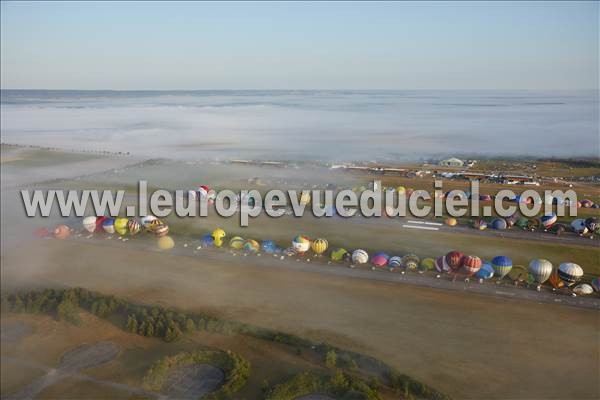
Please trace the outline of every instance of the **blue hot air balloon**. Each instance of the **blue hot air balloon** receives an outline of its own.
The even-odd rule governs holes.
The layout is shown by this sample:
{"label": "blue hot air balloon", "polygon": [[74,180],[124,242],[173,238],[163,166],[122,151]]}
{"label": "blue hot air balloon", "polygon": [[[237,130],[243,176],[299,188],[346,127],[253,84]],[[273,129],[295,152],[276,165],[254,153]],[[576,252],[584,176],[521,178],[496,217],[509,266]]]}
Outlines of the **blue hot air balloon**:
{"label": "blue hot air balloon", "polygon": [[512,261],[509,257],[505,256],[497,256],[493,258],[491,263],[495,273],[501,279],[509,273],[512,268]]}
{"label": "blue hot air balloon", "polygon": [[210,247],[214,245],[214,239],[211,233],[207,233],[209,234],[204,235],[201,240],[201,245],[204,247]]}
{"label": "blue hot air balloon", "polygon": [[481,268],[476,272],[475,277],[479,279],[488,279],[492,278],[494,274],[494,270],[490,262],[486,261],[484,261]]}
{"label": "blue hot air balloon", "polygon": [[271,254],[276,252],[277,248],[277,246],[274,241],[270,240],[265,240],[261,242],[261,249],[266,253]]}
{"label": "blue hot air balloon", "polygon": [[508,224],[507,224],[506,220],[505,220],[501,218],[496,218],[490,223],[491,228],[499,230],[503,230],[507,229]]}

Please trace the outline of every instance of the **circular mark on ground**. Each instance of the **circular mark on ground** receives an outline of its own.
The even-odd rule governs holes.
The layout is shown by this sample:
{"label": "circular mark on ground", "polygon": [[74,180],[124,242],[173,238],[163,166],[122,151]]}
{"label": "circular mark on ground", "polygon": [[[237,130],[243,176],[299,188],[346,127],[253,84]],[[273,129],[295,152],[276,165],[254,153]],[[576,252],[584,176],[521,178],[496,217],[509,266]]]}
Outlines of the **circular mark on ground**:
{"label": "circular mark on ground", "polygon": [[93,344],[84,344],[66,352],[62,357],[59,366],[59,370],[69,372],[89,368],[109,362],[117,356],[120,350],[119,346],[112,342],[98,342]]}
{"label": "circular mark on ground", "polygon": [[221,385],[224,380],[225,376],[222,370],[211,365],[207,364],[194,364],[175,369],[170,375],[162,390],[169,398],[182,399],[198,399],[216,390]]}
{"label": "circular mark on ground", "polygon": [[32,333],[33,329],[28,325],[18,322],[8,323],[0,325],[0,340],[3,342],[13,343]]}
{"label": "circular mark on ground", "polygon": [[294,400],[335,400],[335,399],[329,396],[322,394],[320,394],[316,393],[318,394],[311,394],[299,397],[298,397]]}

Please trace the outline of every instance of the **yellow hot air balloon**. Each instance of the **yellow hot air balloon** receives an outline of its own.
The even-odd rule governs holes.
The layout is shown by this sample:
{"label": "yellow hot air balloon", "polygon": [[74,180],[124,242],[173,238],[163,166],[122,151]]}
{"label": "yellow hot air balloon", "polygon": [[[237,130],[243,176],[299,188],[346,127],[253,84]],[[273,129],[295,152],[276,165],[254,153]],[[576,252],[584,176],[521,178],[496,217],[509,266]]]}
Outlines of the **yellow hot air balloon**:
{"label": "yellow hot air balloon", "polygon": [[318,255],[322,254],[326,251],[328,247],[328,243],[326,239],[321,238],[317,238],[311,243],[311,247],[314,253]]}
{"label": "yellow hot air balloon", "polygon": [[244,239],[238,236],[234,236],[229,242],[229,246],[234,249],[237,250],[239,250],[243,248],[244,244]]}
{"label": "yellow hot air balloon", "polygon": [[398,193],[399,194],[404,194],[406,192],[406,188],[403,186],[398,186],[396,189],[396,190]]}
{"label": "yellow hot air balloon", "polygon": [[175,245],[174,240],[169,236],[163,236],[158,239],[157,244],[159,249],[162,250],[167,250],[172,249]]}
{"label": "yellow hot air balloon", "polygon": [[349,254],[347,250],[343,248],[337,248],[339,249],[334,249],[331,253],[331,260],[334,261],[340,261],[344,260],[347,257],[349,257]]}
{"label": "yellow hot air balloon", "polygon": [[223,239],[227,236],[224,230],[220,228],[216,228],[212,233],[212,236],[214,240],[214,245],[217,247],[221,247],[223,243]]}
{"label": "yellow hot air balloon", "polygon": [[450,217],[445,220],[445,224],[452,227],[457,225],[458,222],[457,222],[456,218]]}
{"label": "yellow hot air balloon", "polygon": [[114,226],[116,232],[120,235],[126,235],[128,232],[128,225],[129,219],[120,217],[115,219]]}

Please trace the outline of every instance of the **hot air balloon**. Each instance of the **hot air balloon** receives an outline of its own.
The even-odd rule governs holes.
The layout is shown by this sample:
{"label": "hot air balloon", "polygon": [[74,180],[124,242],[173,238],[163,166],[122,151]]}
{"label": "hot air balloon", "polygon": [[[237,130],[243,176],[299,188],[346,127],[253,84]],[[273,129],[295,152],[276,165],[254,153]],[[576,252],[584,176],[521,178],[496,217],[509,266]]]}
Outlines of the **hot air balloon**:
{"label": "hot air balloon", "polygon": [[569,262],[563,263],[559,265],[558,270],[558,275],[563,282],[568,286],[571,286],[576,283],[580,280],[584,273],[583,269],[578,265],[574,263]]}
{"label": "hot air balloon", "polygon": [[508,216],[505,220],[507,224],[508,227],[511,227],[515,225],[518,220],[519,216],[515,213],[511,214],[513,215]]}
{"label": "hot air balloon", "polygon": [[135,235],[140,232],[141,228],[141,226],[137,219],[133,218],[130,218],[127,225],[129,232],[131,235]]}
{"label": "hot air balloon", "polygon": [[83,219],[82,223],[84,228],[87,232],[91,233],[95,232],[97,228],[96,223],[97,217],[95,216],[90,216],[83,218]]}
{"label": "hot air balloon", "polygon": [[128,219],[126,218],[120,217],[115,219],[114,226],[116,232],[120,235],[126,235],[128,232]]}
{"label": "hot air balloon", "polygon": [[200,185],[199,187],[198,185],[197,191],[198,197],[201,199],[208,198],[209,190],[210,190],[208,186],[206,185]]}
{"label": "hot air balloon", "polygon": [[53,230],[53,234],[55,238],[60,239],[65,239],[69,237],[71,232],[70,233],[70,228],[66,225],[59,225]]}
{"label": "hot air balloon", "polygon": [[478,219],[473,223],[473,227],[476,229],[481,230],[485,230],[487,227],[487,223],[485,220],[481,219]]}
{"label": "hot air balloon", "polygon": [[543,215],[541,218],[541,223],[545,230],[547,230],[551,228],[557,221],[557,215],[554,213],[548,213],[550,214]]}
{"label": "hot air balloon", "polygon": [[371,262],[374,267],[383,267],[387,265],[389,258],[389,257],[386,253],[382,252],[378,252],[371,257]]}
{"label": "hot air balloon", "polygon": [[531,274],[537,284],[537,290],[539,291],[543,283],[549,279],[551,275],[553,270],[553,266],[548,260],[542,259],[535,259],[530,262],[528,270],[529,274]]}
{"label": "hot air balloon", "polygon": [[468,278],[477,273],[481,268],[483,264],[482,260],[476,256],[468,255],[463,258],[463,262],[462,269]]}
{"label": "hot air balloon", "polygon": [[402,257],[402,266],[407,270],[412,270],[416,269],[419,265],[420,260],[418,256],[414,254],[408,254]]}
{"label": "hot air balloon", "polygon": [[588,229],[587,227],[584,219],[576,219],[571,222],[571,227],[573,231],[574,232],[580,235],[584,235],[587,233]]}
{"label": "hot air balloon", "polygon": [[590,200],[589,199],[585,199],[581,201],[581,206],[585,208],[590,208],[592,207],[594,203]]}
{"label": "hot air balloon", "polygon": [[154,234],[158,237],[162,237],[165,236],[169,233],[169,229],[168,225],[164,224],[160,223],[162,224],[154,225],[152,230]]}
{"label": "hot air balloon", "polygon": [[458,222],[457,222],[456,218],[450,217],[445,220],[445,224],[452,227],[457,225]]}
{"label": "hot air balloon", "polygon": [[507,221],[502,218],[495,218],[491,223],[491,225],[490,225],[493,229],[502,230],[508,229],[507,228]]}
{"label": "hot air balloon", "polygon": [[439,256],[441,257],[436,258],[435,263],[435,268],[437,272],[441,273],[448,272],[449,270],[449,268],[445,262],[443,256]]}
{"label": "hot air balloon", "polygon": [[475,278],[482,280],[487,279],[485,280],[490,279],[492,278],[494,274],[494,270],[490,262],[484,261],[483,260],[481,268],[475,273]]}
{"label": "hot air balloon", "polygon": [[103,221],[102,226],[104,232],[111,234],[115,232],[114,221],[115,221],[114,218],[107,218]]}
{"label": "hot air balloon", "polygon": [[558,275],[558,273],[555,269],[551,275],[548,281],[553,287],[555,289],[559,289],[563,287],[565,285]]}
{"label": "hot air balloon", "polygon": [[528,279],[529,274],[527,269],[523,266],[519,265],[515,265],[507,275],[515,284],[515,285],[520,282],[527,281]]}
{"label": "hot air balloon", "polygon": [[259,251],[260,249],[260,245],[257,241],[252,239],[249,239],[244,242],[243,249],[244,251],[249,252],[255,253]]}
{"label": "hot air balloon", "polygon": [[157,217],[150,215],[146,215],[148,216],[142,216],[140,220],[142,225],[145,229],[150,230],[153,224],[156,224],[160,223],[160,222]]}
{"label": "hot air balloon", "polygon": [[583,283],[578,285],[573,288],[573,292],[577,294],[578,295],[587,295],[592,294],[594,290],[593,289],[589,284]]}
{"label": "hot air balloon", "polygon": [[367,252],[366,251],[361,249],[356,249],[352,254],[352,262],[355,264],[365,264],[369,261],[369,256]]}
{"label": "hot air balloon", "polygon": [[398,256],[392,256],[388,261],[388,265],[389,267],[394,269],[400,267],[402,264],[402,257]]}
{"label": "hot air balloon", "polygon": [[214,237],[211,235],[213,234],[206,234],[202,236],[201,241],[201,246],[204,247],[210,247],[214,246],[214,241],[215,243]]}
{"label": "hot air balloon", "polygon": [[211,234],[214,240],[214,245],[217,247],[221,247],[223,244],[223,240],[226,236],[226,234],[224,230],[220,228],[216,228],[218,229],[213,230]]}
{"label": "hot air balloon", "polygon": [[311,197],[310,192],[306,191],[303,191],[300,198],[300,205],[306,205],[310,203]]}
{"label": "hot air balloon", "polygon": [[585,220],[585,225],[589,232],[594,233],[598,233],[598,232],[600,228],[600,223],[598,219],[594,217],[590,217]]}
{"label": "hot air balloon", "polygon": [[327,249],[328,247],[328,243],[326,239],[321,238],[317,238],[311,243],[311,247],[313,251],[316,255],[320,255],[324,253]]}
{"label": "hot air balloon", "polygon": [[432,258],[426,258],[422,260],[420,264],[420,269],[423,270],[431,270],[435,269],[435,260]]}
{"label": "hot air balloon", "polygon": [[591,282],[591,286],[598,292],[600,292],[600,277],[595,277]]}
{"label": "hot air balloon", "polygon": [[509,257],[503,256],[497,256],[492,259],[492,266],[496,275],[501,279],[505,277],[509,273],[512,268],[512,261]]}
{"label": "hot air balloon", "polygon": [[479,196],[480,201],[484,202],[488,202],[492,201],[492,196],[488,195],[480,195],[480,198]]}
{"label": "hot air balloon", "polygon": [[337,261],[335,262],[343,261],[349,258],[349,254],[347,250],[343,248],[337,248],[332,251],[330,257],[332,261]]}
{"label": "hot air balloon", "polygon": [[464,254],[458,251],[451,251],[444,256],[444,261],[449,270],[456,272],[460,269],[463,263],[464,255]]}
{"label": "hot air balloon", "polygon": [[292,241],[292,246],[294,250],[297,254],[301,255],[308,251],[310,247],[310,240],[305,236],[301,235],[297,235]]}
{"label": "hot air balloon", "polygon": [[50,231],[47,228],[43,227],[39,227],[34,231],[34,235],[38,238],[40,239],[48,237],[50,235]]}
{"label": "hot air balloon", "polygon": [[527,230],[534,231],[538,230],[540,226],[540,223],[538,219],[536,218],[532,218],[528,220],[527,225]]}
{"label": "hot air balloon", "polygon": [[516,222],[515,225],[520,228],[523,229],[527,229],[528,223],[528,219],[524,217],[519,217]]}
{"label": "hot air balloon", "polygon": [[565,232],[566,230],[567,232],[567,227],[563,224],[557,223],[550,228],[550,232],[555,234],[555,235],[559,236]]}
{"label": "hot air balloon", "polygon": [[96,227],[95,232],[103,232],[103,222],[108,218],[104,216],[100,216],[96,218]]}
{"label": "hot air balloon", "polygon": [[173,239],[169,236],[163,236],[158,239],[157,244],[159,249],[162,250],[168,250],[173,248],[175,244]]}
{"label": "hot air balloon", "polygon": [[236,250],[241,250],[244,244],[244,239],[238,236],[234,236],[229,242],[229,246],[232,248]]}
{"label": "hot air balloon", "polygon": [[277,248],[277,246],[275,242],[271,240],[265,240],[261,242],[261,250],[268,254],[272,254],[276,252]]}

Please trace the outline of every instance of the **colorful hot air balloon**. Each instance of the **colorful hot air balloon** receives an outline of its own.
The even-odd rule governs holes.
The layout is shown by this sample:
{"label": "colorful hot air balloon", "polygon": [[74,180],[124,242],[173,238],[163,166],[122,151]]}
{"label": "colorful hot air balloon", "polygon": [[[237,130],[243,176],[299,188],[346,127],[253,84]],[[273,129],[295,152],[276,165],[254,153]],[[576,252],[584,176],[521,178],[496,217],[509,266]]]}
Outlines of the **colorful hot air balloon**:
{"label": "colorful hot air balloon", "polygon": [[349,257],[349,254],[347,250],[343,248],[337,248],[332,251],[330,257],[332,261],[336,261],[337,262],[345,260]]}
{"label": "colorful hot air balloon", "polygon": [[553,266],[550,261],[543,259],[535,259],[530,262],[528,270],[529,274],[533,277],[534,281],[538,284],[538,291],[541,285],[550,278],[553,270]]}
{"label": "colorful hot air balloon", "polygon": [[591,232],[593,233],[597,233],[600,228],[600,223],[597,217],[590,217],[585,220],[585,224],[587,229]]}
{"label": "colorful hot air balloon", "polygon": [[458,251],[451,251],[444,256],[444,260],[445,264],[448,268],[450,270],[454,272],[458,271],[461,267],[463,263],[464,254]]}
{"label": "colorful hot air balloon", "polygon": [[214,240],[214,245],[217,247],[221,247],[223,244],[223,240],[226,236],[226,234],[224,230],[220,228],[216,228],[218,229],[213,230],[211,234]]}
{"label": "colorful hot air balloon", "polygon": [[494,270],[490,262],[484,261],[482,264],[481,268],[475,273],[475,278],[483,280],[486,279],[490,279],[492,278],[494,274]]}
{"label": "colorful hot air balloon", "polygon": [[111,234],[115,232],[114,221],[115,221],[114,218],[107,218],[103,220],[102,227],[104,231],[105,232]]}
{"label": "colorful hot air balloon", "polygon": [[482,260],[476,256],[468,255],[463,258],[463,263],[462,268],[465,273],[468,277],[472,276],[478,272],[481,268],[483,264]]}
{"label": "colorful hot air balloon", "polygon": [[126,235],[128,232],[128,219],[126,218],[120,217],[115,219],[114,226],[116,232],[120,235]]}
{"label": "colorful hot air balloon", "polygon": [[146,215],[148,216],[142,216],[140,220],[142,225],[145,229],[150,230],[153,224],[156,224],[160,223],[160,222],[157,217],[150,215]]}
{"label": "colorful hot air balloon", "polygon": [[63,224],[64,225],[59,225],[53,230],[53,234],[55,238],[60,239],[65,239],[69,237],[71,232],[70,233],[70,229],[68,226]]}
{"label": "colorful hot air balloon", "polygon": [[402,257],[402,266],[407,270],[412,270],[416,269],[419,265],[420,260],[418,256],[414,254],[408,254]]}
{"label": "colorful hot air balloon", "polygon": [[557,271],[560,278],[567,286],[571,286],[576,283],[580,280],[584,273],[583,269],[578,265],[574,263],[568,262],[560,264]]}
{"label": "colorful hot air balloon", "polygon": [[571,222],[571,227],[573,231],[574,232],[580,235],[584,235],[587,233],[588,229],[587,227],[584,219],[576,219]]}
{"label": "colorful hot air balloon", "polygon": [[355,264],[363,264],[367,263],[369,259],[369,255],[366,251],[361,249],[356,249],[352,254],[352,262]]}
{"label": "colorful hot air balloon", "polygon": [[127,225],[129,232],[131,235],[135,235],[140,232],[141,228],[141,225],[136,218],[130,218]]}
{"label": "colorful hot air balloon", "polygon": [[310,240],[305,236],[301,235],[297,235],[292,241],[292,246],[294,250],[297,254],[301,255],[308,251],[310,247]]}
{"label": "colorful hot air balloon", "polygon": [[83,219],[82,223],[84,228],[87,232],[91,233],[95,232],[97,228],[96,223],[97,217],[95,216],[90,216],[83,218]]}
{"label": "colorful hot air balloon", "polygon": [[543,215],[541,218],[541,223],[545,230],[547,230],[551,228],[557,221],[557,215],[554,213],[548,213],[550,214]]}
{"label": "colorful hot air balloon", "polygon": [[591,282],[591,286],[598,292],[600,292],[600,277],[595,277]]}
{"label": "colorful hot air balloon", "polygon": [[244,244],[244,239],[238,236],[234,236],[229,242],[229,246],[234,249],[237,250],[243,249],[242,248]]}
{"label": "colorful hot air balloon", "polygon": [[265,240],[261,242],[261,248],[265,253],[270,254],[275,253],[277,249],[277,246],[275,242],[271,240]]}
{"label": "colorful hot air balloon", "polygon": [[505,277],[509,273],[512,268],[512,261],[509,257],[503,256],[497,256],[492,259],[492,266],[496,275],[501,279]]}
{"label": "colorful hot air balloon", "polygon": [[558,273],[555,269],[551,275],[548,281],[554,288],[555,289],[559,289],[563,287],[565,285],[558,275]]}
{"label": "colorful hot air balloon", "polygon": [[371,257],[371,262],[373,266],[378,267],[383,267],[387,265],[389,258],[389,257],[386,253],[382,252],[378,252]]}
{"label": "colorful hot air balloon", "polygon": [[444,256],[439,256],[441,257],[436,258],[435,263],[435,268],[437,272],[441,273],[448,272],[449,270],[449,268],[446,263],[444,259]]}
{"label": "colorful hot air balloon", "polygon": [[167,250],[172,249],[175,245],[174,240],[169,236],[163,236],[158,239],[157,244],[158,248],[161,250]]}
{"label": "colorful hot air balloon", "polygon": [[259,251],[260,249],[260,245],[257,241],[252,239],[249,239],[244,242],[243,249],[244,251],[249,252],[255,253]]}
{"label": "colorful hot air balloon", "polygon": [[449,226],[453,227],[457,225],[458,221],[457,222],[456,218],[450,217],[446,219],[445,222],[446,225]]}
{"label": "colorful hot air balloon", "polygon": [[473,227],[476,229],[481,230],[485,230],[487,227],[487,223],[485,220],[481,219],[478,219],[473,223]]}
{"label": "colorful hot air balloon", "polygon": [[214,237],[211,235],[213,234],[205,234],[201,239],[201,246],[204,247],[210,247],[214,246],[214,241],[215,243]]}
{"label": "colorful hot air balloon", "polygon": [[162,237],[167,235],[169,233],[169,229],[168,225],[164,224],[160,223],[162,224],[154,225],[154,226],[152,230],[154,234],[158,237]]}
{"label": "colorful hot air balloon", "polygon": [[520,228],[523,229],[527,229],[528,223],[528,219],[524,217],[519,217],[516,222],[515,225]]}
{"label": "colorful hot air balloon", "polygon": [[507,229],[508,225],[506,221],[502,218],[495,218],[491,223],[491,228],[499,230],[503,230]]}
{"label": "colorful hot air balloon", "polygon": [[309,191],[303,191],[300,198],[300,205],[305,205],[309,204],[311,200],[311,196]]}
{"label": "colorful hot air balloon", "polygon": [[328,247],[328,243],[326,239],[321,238],[317,238],[311,243],[311,247],[313,251],[316,255],[320,255],[324,253],[327,249]]}
{"label": "colorful hot air balloon", "polygon": [[573,292],[577,294],[578,295],[587,295],[592,294],[594,290],[593,289],[589,284],[583,283],[578,285],[573,288]]}
{"label": "colorful hot air balloon", "polygon": [[46,238],[50,235],[50,231],[47,228],[43,227],[39,227],[34,231],[34,235],[39,239]]}
{"label": "colorful hot air balloon", "polygon": [[518,220],[519,216],[515,213],[512,214],[505,219],[508,227],[511,227],[515,225]]}
{"label": "colorful hot air balloon", "polygon": [[388,261],[388,266],[391,268],[399,268],[402,264],[402,257],[398,256],[392,256]]}
{"label": "colorful hot air balloon", "polygon": [[558,224],[554,224],[550,229],[550,232],[554,233],[555,235],[559,236],[565,232],[566,230],[567,232],[567,228],[564,224],[556,223]]}
{"label": "colorful hot air balloon", "polygon": [[103,222],[108,218],[104,216],[100,216],[96,218],[96,227],[95,232],[103,232]]}
{"label": "colorful hot air balloon", "polygon": [[590,208],[592,207],[594,203],[590,200],[589,199],[585,199],[581,201],[581,203],[582,207],[586,208]]}

